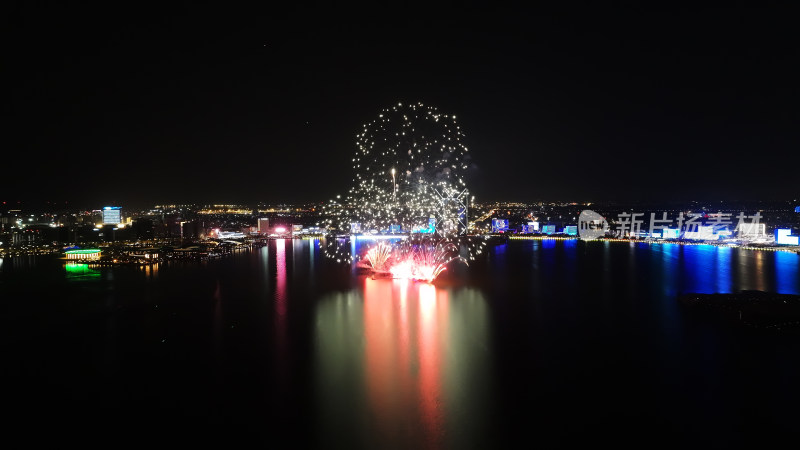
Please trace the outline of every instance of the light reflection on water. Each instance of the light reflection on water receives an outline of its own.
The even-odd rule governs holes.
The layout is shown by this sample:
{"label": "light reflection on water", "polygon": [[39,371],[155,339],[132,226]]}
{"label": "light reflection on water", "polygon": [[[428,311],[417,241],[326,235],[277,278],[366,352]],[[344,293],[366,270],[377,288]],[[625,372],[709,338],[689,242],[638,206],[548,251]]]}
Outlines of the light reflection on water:
{"label": "light reflection on water", "polygon": [[[333,295],[319,302],[316,313],[316,369],[321,417],[325,432],[323,439],[369,448],[412,447],[438,448],[458,442],[467,443],[481,428],[465,410],[480,409],[488,390],[486,385],[488,322],[485,300],[479,292],[470,289],[452,290],[438,288],[433,285],[399,280],[375,280],[364,277],[362,289]],[[349,410],[344,414],[337,409],[343,406]]]}
{"label": "light reflection on water", "polygon": [[66,280],[75,280],[98,279],[101,277],[101,273],[98,268],[90,267],[89,264],[69,263],[65,264]]}
{"label": "light reflection on water", "polygon": [[289,299],[287,284],[287,270],[286,239],[275,239],[276,255],[276,274],[274,303],[275,307],[275,332],[276,336],[275,340],[276,354],[277,359],[276,364],[278,371],[277,377],[282,385],[286,383],[287,371],[287,361],[289,354],[287,339],[287,311]]}
{"label": "light reflection on water", "polygon": [[680,246],[680,257],[671,264],[680,268],[682,276],[681,291],[686,292],[717,293],[729,293],[741,290],[760,290],[765,291],[776,290],[783,293],[798,293],[797,272],[792,270],[792,264],[796,264],[800,256],[792,253],[742,250],[727,247],[706,245],[696,245],[694,246]]}
{"label": "light reflection on water", "polygon": [[800,289],[800,259],[800,255],[783,252],[775,252],[776,280],[776,291],[779,293],[784,293],[788,294],[793,293],[797,294]]}
{"label": "light reflection on water", "polygon": [[[0,269],[0,297],[7,312],[5,328],[17,335],[50,316],[39,329],[58,333],[20,351],[17,342],[6,346],[25,367],[44,367],[38,374],[53,374],[53,380],[35,386],[44,399],[64,389],[63,374],[74,373],[69,384],[76,398],[85,399],[93,386],[114,380],[90,399],[104,412],[107,398],[126,412],[132,403],[150,415],[159,413],[162,399],[175,405],[162,415],[165,424],[182,417],[192,426],[217,424],[226,441],[250,420],[257,435],[290,434],[286,425],[300,425],[320,448],[493,448],[498,438],[536,436],[555,444],[569,438],[571,426],[602,433],[624,423],[656,433],[683,428],[687,443],[707,434],[722,435],[741,421],[741,413],[729,401],[746,396],[753,410],[770,416],[764,423],[777,424],[775,404],[796,405],[797,345],[784,336],[742,339],[704,322],[689,320],[675,300],[679,292],[734,292],[745,288],[800,294],[800,255],[781,252],[761,252],[710,246],[548,241],[521,241],[488,248],[485,258],[460,271],[449,271],[432,285],[399,280],[371,280],[325,260],[316,241],[275,241],[251,252],[201,263],[169,263],[142,268],[100,267],[88,278],[75,277],[60,259],[36,268],[25,258],[6,259]],[[27,382],[31,377],[19,375],[8,384]],[[37,404],[20,395],[17,405]],[[118,401],[124,386],[131,396]]]}

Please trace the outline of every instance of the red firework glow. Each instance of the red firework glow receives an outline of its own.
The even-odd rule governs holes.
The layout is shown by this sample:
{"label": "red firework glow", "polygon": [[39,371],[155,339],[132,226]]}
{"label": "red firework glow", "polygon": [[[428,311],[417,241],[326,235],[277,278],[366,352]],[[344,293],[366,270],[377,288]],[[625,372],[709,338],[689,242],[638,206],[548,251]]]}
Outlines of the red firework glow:
{"label": "red firework glow", "polygon": [[430,282],[439,276],[450,262],[457,259],[466,262],[463,258],[458,255],[458,248],[454,243],[445,241],[433,242],[427,239],[419,240],[406,240],[393,247],[382,242],[369,249],[365,256],[366,261],[373,273],[387,274],[394,278],[419,280]]}

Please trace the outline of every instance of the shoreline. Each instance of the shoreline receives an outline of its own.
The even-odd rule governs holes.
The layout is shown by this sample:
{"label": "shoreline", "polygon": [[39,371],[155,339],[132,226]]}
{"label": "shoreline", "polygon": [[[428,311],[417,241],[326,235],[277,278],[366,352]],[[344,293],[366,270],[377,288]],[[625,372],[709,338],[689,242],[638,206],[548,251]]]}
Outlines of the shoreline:
{"label": "shoreline", "polygon": [[[609,238],[599,238],[590,240],[582,240],[585,242],[614,242],[631,243],[679,245],[694,246],[703,245],[719,247],[744,249],[745,250],[772,251],[779,251],[800,254],[800,247],[791,246],[785,247],[770,246],[764,247],[760,247],[748,245],[733,245],[708,241],[685,241],[663,240],[631,239]],[[552,240],[561,241],[574,240],[578,241],[582,239],[576,236],[534,236],[536,235],[526,236],[512,235],[507,237],[510,240]]]}

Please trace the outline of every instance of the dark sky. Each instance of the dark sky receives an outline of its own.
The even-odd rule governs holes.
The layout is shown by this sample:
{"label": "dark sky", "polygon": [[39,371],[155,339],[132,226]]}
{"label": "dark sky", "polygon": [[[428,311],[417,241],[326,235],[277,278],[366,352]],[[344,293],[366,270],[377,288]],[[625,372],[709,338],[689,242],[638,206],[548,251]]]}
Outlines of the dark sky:
{"label": "dark sky", "polygon": [[384,108],[399,102],[422,102],[458,116],[476,167],[468,182],[478,200],[587,200],[800,199],[800,55],[796,16],[787,10],[730,8],[647,11],[634,6],[597,9],[571,2],[569,11],[532,6],[521,9],[453,4],[435,8],[429,3],[407,3],[347,9],[326,5],[235,7],[226,2],[176,5],[110,2],[91,4],[16,2],[6,10],[3,57],[6,129],[2,155],[0,201],[68,201],[79,208],[112,204],[141,206],[165,202],[296,202],[325,200],[349,188],[355,134]]}

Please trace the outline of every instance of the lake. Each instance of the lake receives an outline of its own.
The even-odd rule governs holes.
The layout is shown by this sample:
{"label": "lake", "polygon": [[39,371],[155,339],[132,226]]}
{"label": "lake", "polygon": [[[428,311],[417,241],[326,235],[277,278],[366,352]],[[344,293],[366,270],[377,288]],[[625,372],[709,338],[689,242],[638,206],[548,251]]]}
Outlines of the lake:
{"label": "lake", "polygon": [[492,246],[468,266],[455,262],[432,284],[401,280],[373,279],[324,257],[316,240],[274,240],[265,246],[202,262],[170,262],[150,267],[66,267],[61,259],[47,256],[6,258],[0,265],[5,430],[29,443],[100,445],[252,445],[286,448],[501,448],[517,443],[548,448],[606,443],[626,447],[737,447],[774,445],[786,438],[797,439],[800,397],[800,337],[796,334],[751,329],[697,317],[681,307],[675,297],[682,292],[734,292],[744,289],[800,294],[800,254],[697,245],[524,240]]}

